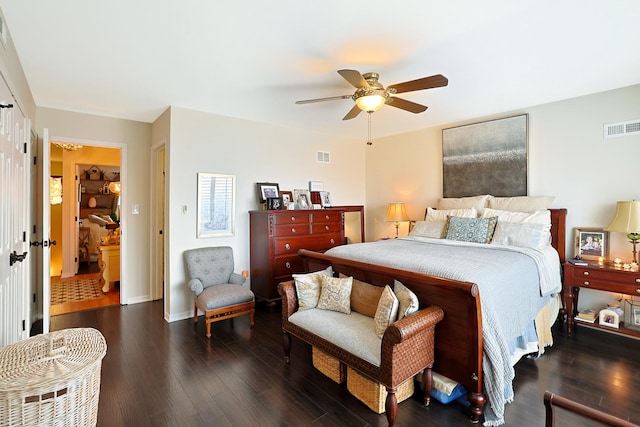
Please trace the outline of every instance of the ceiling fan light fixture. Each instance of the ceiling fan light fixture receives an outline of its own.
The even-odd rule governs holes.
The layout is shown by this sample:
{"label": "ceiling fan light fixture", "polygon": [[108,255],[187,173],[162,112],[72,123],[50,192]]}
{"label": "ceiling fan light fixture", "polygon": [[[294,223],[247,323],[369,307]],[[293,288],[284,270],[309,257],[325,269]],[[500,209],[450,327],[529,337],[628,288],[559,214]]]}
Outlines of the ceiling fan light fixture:
{"label": "ceiling fan light fixture", "polygon": [[369,112],[374,112],[380,109],[385,103],[388,95],[382,90],[358,90],[354,96],[354,100],[358,106],[362,111]]}

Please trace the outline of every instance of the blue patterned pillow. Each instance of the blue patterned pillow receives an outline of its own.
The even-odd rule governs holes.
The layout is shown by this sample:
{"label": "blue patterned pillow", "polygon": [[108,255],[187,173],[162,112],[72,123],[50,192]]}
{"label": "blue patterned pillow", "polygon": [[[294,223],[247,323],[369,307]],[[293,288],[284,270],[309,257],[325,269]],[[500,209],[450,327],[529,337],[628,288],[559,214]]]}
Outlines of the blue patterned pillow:
{"label": "blue patterned pillow", "polygon": [[443,234],[446,239],[469,242],[482,243],[490,243],[499,217],[475,218],[465,218],[452,216],[448,216],[446,225]]}

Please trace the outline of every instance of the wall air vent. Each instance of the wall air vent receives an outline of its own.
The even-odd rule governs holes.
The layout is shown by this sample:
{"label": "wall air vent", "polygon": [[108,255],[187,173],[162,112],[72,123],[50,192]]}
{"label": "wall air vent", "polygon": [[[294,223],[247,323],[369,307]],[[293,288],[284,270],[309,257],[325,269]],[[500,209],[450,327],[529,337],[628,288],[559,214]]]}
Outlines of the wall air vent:
{"label": "wall air vent", "polygon": [[609,138],[623,136],[636,135],[640,135],[640,119],[630,121],[607,124],[604,125],[604,137]]}
{"label": "wall air vent", "polygon": [[317,151],[317,162],[326,163],[330,163],[330,154],[329,152]]}

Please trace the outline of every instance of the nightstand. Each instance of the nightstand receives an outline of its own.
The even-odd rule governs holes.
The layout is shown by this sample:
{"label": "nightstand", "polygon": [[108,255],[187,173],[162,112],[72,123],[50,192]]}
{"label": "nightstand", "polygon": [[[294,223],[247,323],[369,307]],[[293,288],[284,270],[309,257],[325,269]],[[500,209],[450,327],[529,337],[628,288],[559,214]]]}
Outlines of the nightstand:
{"label": "nightstand", "polygon": [[[564,264],[563,296],[567,317],[567,333],[571,335],[573,327],[576,323],[573,318],[577,315],[578,298],[580,289],[586,288],[629,295],[640,296],[640,272],[635,272],[608,265],[591,264],[587,266],[575,265],[568,262]],[[581,325],[640,338],[640,332],[638,331],[624,328],[622,320],[618,329],[596,324],[580,323]]]}

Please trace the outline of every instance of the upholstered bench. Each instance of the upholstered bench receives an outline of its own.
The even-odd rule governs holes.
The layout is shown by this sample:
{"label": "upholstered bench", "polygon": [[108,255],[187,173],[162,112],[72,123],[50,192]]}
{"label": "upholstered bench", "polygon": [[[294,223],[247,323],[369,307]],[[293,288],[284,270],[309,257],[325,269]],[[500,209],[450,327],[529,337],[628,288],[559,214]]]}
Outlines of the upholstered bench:
{"label": "upholstered bench", "polygon": [[[428,406],[432,382],[432,368],[434,361],[434,348],[435,326],[445,315],[439,307],[433,306],[418,310],[418,299],[399,282],[394,283],[395,293],[390,286],[381,287],[372,285],[349,278],[333,278],[331,268],[325,271],[303,275],[294,275],[295,280],[281,283],[278,288],[282,298],[282,325],[284,336],[285,362],[290,363],[291,334],[304,341],[354,370],[359,374],[383,385],[387,392],[385,411],[389,426],[395,425],[398,405],[396,393],[399,386],[423,370],[424,402]],[[328,299],[323,297],[327,288],[332,296]],[[401,296],[409,294],[413,295],[411,301]]]}

